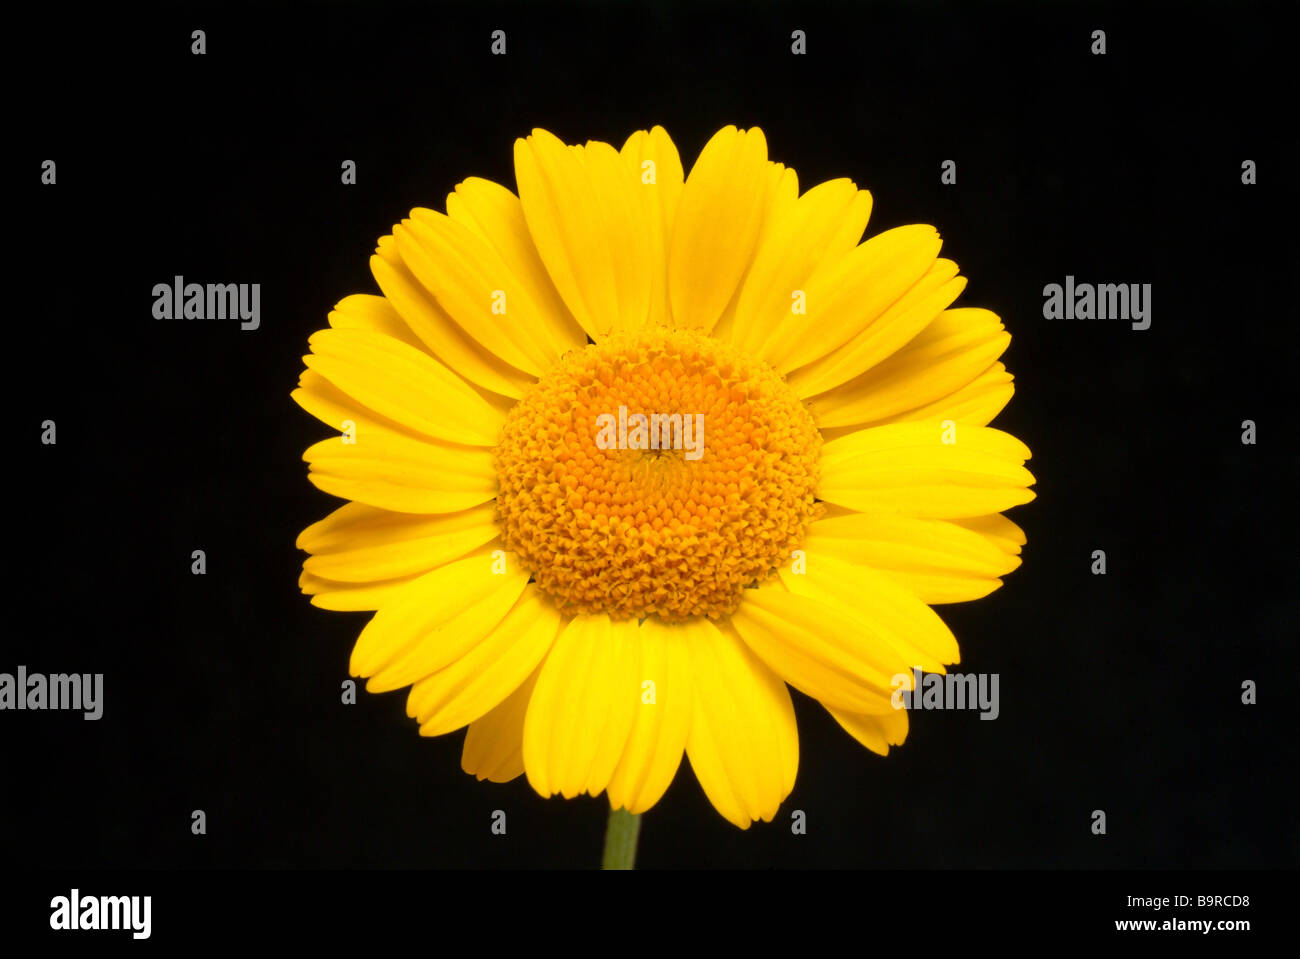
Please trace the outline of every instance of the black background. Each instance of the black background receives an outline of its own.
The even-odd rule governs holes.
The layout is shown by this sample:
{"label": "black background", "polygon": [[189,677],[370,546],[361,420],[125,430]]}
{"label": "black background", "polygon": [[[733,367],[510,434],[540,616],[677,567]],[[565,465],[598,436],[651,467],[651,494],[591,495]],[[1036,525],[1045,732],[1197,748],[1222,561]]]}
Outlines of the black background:
{"label": "black background", "polygon": [[[476,174],[513,187],[512,140],[542,126],[568,141],[622,141],[634,130],[664,124],[689,167],[709,135],[726,124],[762,127],[773,158],[797,169],[802,187],[848,175],[876,197],[869,234],[910,222],[934,223],[970,283],[958,304],[993,308],[1008,326],[1017,396],[995,423],[1031,446],[1039,499],[1010,513],[1028,534],[1024,565],[988,600],[939,609],[960,639],[964,671],[1000,673],[1001,717],[982,723],[973,712],[914,712],[908,742],[885,760],[860,747],[812,700],[794,693],[802,746],[798,782],[773,823],[737,831],[711,809],[687,764],[643,824],[642,867],[1294,868],[1298,835],[1286,780],[1294,768],[1296,360],[1292,48],[1270,7],[1175,5],[1143,11],[1065,5],[656,5],[474,6],[165,7],[90,19],[45,9],[9,44],[31,66],[14,87],[6,165],[12,193],[8,341],[10,611],[0,671],[105,673],[105,715],[96,723],[71,713],[3,713],[4,859],[54,867],[590,867],[599,861],[607,799],[541,800],[525,782],[482,784],[460,770],[461,734],[421,739],[398,692],[339,703],[351,645],[370,614],[319,611],[298,593],[296,534],[339,504],[307,484],[301,452],[327,430],[290,402],[308,337],[345,294],[377,291],[366,264],[375,240],[415,206],[440,207],[457,181]],[[1152,326],[1043,320],[1041,288],[1070,274],[1082,282],[1152,283]],[[193,282],[261,282],[262,325],[153,319],[151,287],[179,274]],[[58,161],[58,186],[40,185],[40,160]],[[57,421],[58,446],[38,444],[42,420]],[[507,30],[508,55],[490,56],[490,32]],[[207,55],[190,55],[191,29],[207,30]],[[190,575],[191,550],[207,551],[207,576]],[[958,185],[940,185],[942,160],[957,160]],[[1107,550],[1108,575],[1090,575],[1092,550]],[[1258,446],[1240,444],[1242,420],[1258,422]],[[208,835],[190,835],[192,809],[206,810]],[[490,834],[492,810],[508,812],[508,835]],[[358,184],[340,185],[342,160],[357,161]],[[1241,184],[1242,160],[1257,161],[1259,185]],[[1107,811],[1108,835],[1091,834],[1091,810]],[[807,31],[807,56],[789,53],[794,28]],[[1244,679],[1259,683],[1258,705],[1240,704]],[[791,835],[793,809],[807,812],[808,835]],[[1107,55],[1088,52],[1096,28],[1107,30]]]}

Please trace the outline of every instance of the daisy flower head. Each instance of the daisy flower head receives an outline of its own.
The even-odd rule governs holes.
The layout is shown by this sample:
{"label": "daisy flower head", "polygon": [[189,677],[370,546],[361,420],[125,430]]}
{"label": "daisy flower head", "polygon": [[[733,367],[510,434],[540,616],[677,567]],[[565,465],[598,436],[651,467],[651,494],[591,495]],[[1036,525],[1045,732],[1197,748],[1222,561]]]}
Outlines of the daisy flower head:
{"label": "daisy flower head", "polygon": [[482,779],[503,782],[523,774],[542,796],[606,793],[612,808],[639,814],[659,801],[686,757],[714,808],[737,827],[773,818],[795,783],[800,748],[789,687],[819,701],[851,736],[882,756],[907,736],[907,710],[895,708],[897,677],[958,663],[958,642],[931,606],[982,598],[1019,564],[1024,535],[1002,512],[1033,499],[1025,444],[988,425],[1012,397],[1012,378],[999,360],[1010,340],[994,312],[952,306],[966,283],[930,225],[903,226],[863,240],[873,198],[846,178],[800,190],[795,170],[770,160],[763,131],[725,127],[710,139],[687,174],[664,129],[634,132],[620,149],[601,141],[569,146],[542,129],[514,143],[515,190],[477,177],[458,184],[441,212],[417,207],[379,241],[370,265],[381,295],[347,295],[313,336],[294,400],[338,432],[306,450],[310,482],[347,503],[302,532],[302,590],[323,609],[375,611],[352,652],[350,668],[374,692],[403,689],[421,735],[438,736],[466,727],[462,768]]}

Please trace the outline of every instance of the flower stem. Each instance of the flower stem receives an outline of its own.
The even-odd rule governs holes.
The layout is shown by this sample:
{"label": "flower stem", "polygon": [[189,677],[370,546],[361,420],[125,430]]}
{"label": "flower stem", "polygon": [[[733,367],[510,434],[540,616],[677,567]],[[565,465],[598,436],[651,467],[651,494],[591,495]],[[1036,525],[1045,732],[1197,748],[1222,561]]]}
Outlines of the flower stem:
{"label": "flower stem", "polygon": [[632,870],[634,866],[641,819],[641,814],[633,814],[624,809],[611,809],[607,826],[602,863],[602,870]]}

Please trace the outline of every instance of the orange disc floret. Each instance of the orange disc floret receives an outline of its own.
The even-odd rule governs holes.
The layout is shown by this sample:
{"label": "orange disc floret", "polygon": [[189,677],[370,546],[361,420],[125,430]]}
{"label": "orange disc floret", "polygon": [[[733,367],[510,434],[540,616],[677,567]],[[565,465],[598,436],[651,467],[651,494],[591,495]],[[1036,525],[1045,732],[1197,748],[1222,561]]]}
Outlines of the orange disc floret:
{"label": "orange disc floret", "polygon": [[496,454],[498,520],[504,540],[562,612],[572,615],[603,612],[617,618],[656,616],[668,621],[725,616],[738,608],[744,589],[765,579],[802,544],[805,530],[821,509],[815,496],[821,439],[810,413],[774,370],[694,331],[656,329],[617,334],[571,353],[530,388],[508,416]]}

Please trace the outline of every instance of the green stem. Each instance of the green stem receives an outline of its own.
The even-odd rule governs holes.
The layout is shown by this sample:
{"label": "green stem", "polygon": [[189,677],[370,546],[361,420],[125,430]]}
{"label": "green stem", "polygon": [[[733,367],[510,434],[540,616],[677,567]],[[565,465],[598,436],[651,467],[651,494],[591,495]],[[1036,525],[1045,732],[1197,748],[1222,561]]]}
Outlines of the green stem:
{"label": "green stem", "polygon": [[632,814],[625,809],[611,809],[607,826],[602,863],[602,870],[630,870],[634,868],[637,844],[641,819],[641,814]]}

